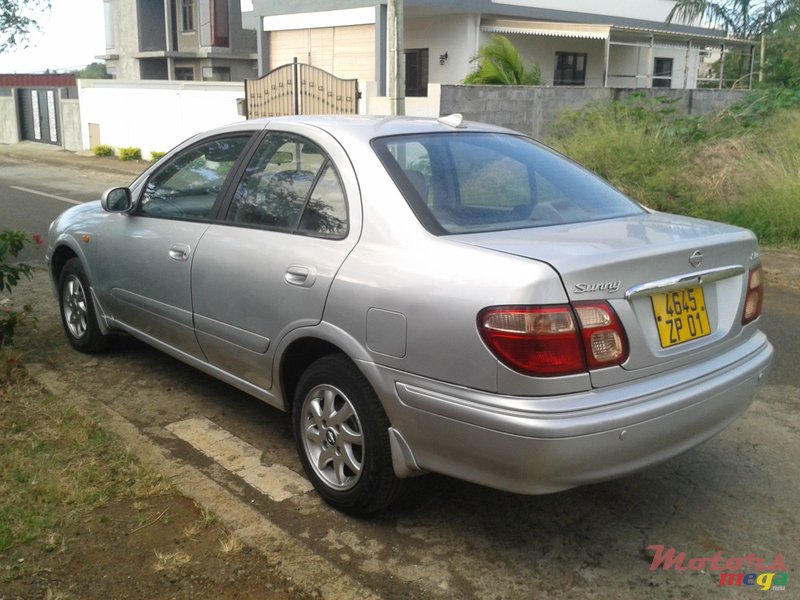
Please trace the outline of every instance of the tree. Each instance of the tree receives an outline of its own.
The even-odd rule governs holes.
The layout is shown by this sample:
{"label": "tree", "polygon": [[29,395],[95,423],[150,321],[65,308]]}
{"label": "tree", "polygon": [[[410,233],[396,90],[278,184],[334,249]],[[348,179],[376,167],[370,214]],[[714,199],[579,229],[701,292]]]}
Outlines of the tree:
{"label": "tree", "polygon": [[[761,45],[761,63],[759,73],[759,81],[764,79],[766,37],[769,30],[787,20],[797,18],[800,13],[800,0],[723,0],[719,2],[713,2],[706,0],[678,0],[667,18],[667,22],[679,21],[685,23],[699,23],[720,26],[726,30],[728,34],[736,38],[754,40],[760,37]],[[746,57],[740,56],[734,60],[733,68],[739,80],[748,69]]]}
{"label": "tree", "polygon": [[50,0],[0,0],[0,53],[5,52],[14,47],[25,43],[31,33],[39,29],[37,17],[31,16],[38,11],[48,10],[50,6]]}
{"label": "tree", "polygon": [[500,85],[536,85],[540,83],[540,72],[538,66],[534,64],[526,66],[519,52],[505,36],[493,36],[489,42],[479,50],[478,60],[478,69],[464,79],[465,84]]}
{"label": "tree", "polygon": [[767,33],[766,42],[765,71],[767,83],[785,87],[800,88],[800,18],[796,19],[787,19],[775,26]]}
{"label": "tree", "polygon": [[723,0],[719,2],[713,2],[706,0],[678,0],[666,19],[668,24],[677,21],[685,23],[705,23],[723,27],[730,35],[743,39],[755,39],[772,26],[789,17],[800,14],[800,0]]}
{"label": "tree", "polygon": [[107,79],[111,77],[107,74],[107,69],[105,63],[93,62],[82,69],[75,72],[75,77],[82,79]]}

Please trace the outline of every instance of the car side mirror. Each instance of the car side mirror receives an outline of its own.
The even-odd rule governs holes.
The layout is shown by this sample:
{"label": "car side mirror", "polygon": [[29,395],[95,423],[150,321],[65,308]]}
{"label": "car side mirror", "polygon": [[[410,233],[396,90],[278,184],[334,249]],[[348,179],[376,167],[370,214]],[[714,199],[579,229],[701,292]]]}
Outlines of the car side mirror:
{"label": "car side mirror", "polygon": [[112,188],[104,192],[101,197],[101,204],[104,210],[113,213],[118,213],[127,212],[132,206],[132,197],[130,189],[126,187],[119,187],[117,188]]}

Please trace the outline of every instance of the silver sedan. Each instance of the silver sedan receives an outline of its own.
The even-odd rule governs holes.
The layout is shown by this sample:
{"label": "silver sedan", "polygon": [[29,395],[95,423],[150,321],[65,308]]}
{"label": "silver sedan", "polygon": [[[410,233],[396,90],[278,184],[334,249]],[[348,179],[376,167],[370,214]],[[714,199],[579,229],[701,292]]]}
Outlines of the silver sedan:
{"label": "silver sedan", "polygon": [[379,511],[395,499],[409,476],[431,471],[517,493],[542,494],[627,475],[675,456],[717,434],[746,410],[770,366],[773,348],[757,327],[764,293],[758,246],[752,232],[727,225],[654,212],[628,198],[596,176],[521,134],[452,117],[440,119],[290,117],[245,122],[198,135],[177,147],[127,187],[108,190],[100,201],[68,209],[50,227],[47,258],[68,341],[80,352],[100,352],[116,334],[127,333],[292,415],[297,448],[308,477],[326,502],[353,515]]}

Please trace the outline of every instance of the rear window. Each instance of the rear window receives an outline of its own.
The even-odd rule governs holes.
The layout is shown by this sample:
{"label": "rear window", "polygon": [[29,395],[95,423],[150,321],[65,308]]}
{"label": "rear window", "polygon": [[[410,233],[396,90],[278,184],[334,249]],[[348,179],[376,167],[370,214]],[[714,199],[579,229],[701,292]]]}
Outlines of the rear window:
{"label": "rear window", "polygon": [[600,220],[634,215],[644,212],[641,207],[600,178],[565,158],[527,138],[508,134],[480,133],[443,133],[390,137],[373,140],[373,147],[423,225],[435,234],[452,234],[526,228],[557,224]]}

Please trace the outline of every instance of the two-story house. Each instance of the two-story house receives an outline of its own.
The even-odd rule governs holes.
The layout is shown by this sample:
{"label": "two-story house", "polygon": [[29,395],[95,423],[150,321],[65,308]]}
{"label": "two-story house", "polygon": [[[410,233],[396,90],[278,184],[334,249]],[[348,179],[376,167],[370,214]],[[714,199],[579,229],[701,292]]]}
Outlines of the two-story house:
{"label": "two-story house", "polygon": [[105,60],[109,73],[117,79],[149,80],[239,81],[257,76],[256,43],[256,32],[242,28],[242,12],[239,0],[103,0],[105,14],[106,54],[98,57]]}
{"label": "two-story house", "polygon": [[[729,39],[723,31],[695,25],[667,24],[666,19],[675,2],[671,0],[507,0],[403,0],[406,96],[425,96],[428,83],[457,84],[473,69],[478,51],[495,33],[507,36],[527,59],[536,62],[542,73],[542,85],[558,85],[637,88],[662,87],[669,88],[728,87],[734,78],[749,76],[752,67],[753,43]],[[258,33],[259,75],[294,59],[314,65],[341,77],[377,82],[377,89],[386,91],[387,63],[387,6],[385,0],[295,0],[289,4],[269,0],[242,0],[243,24]],[[724,59],[736,54],[737,71],[724,72]]]}

